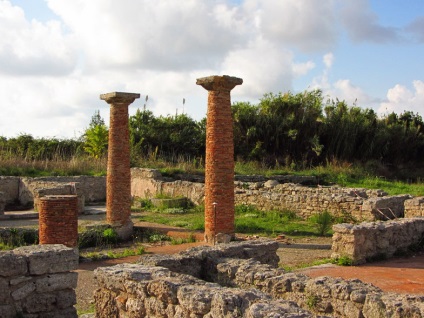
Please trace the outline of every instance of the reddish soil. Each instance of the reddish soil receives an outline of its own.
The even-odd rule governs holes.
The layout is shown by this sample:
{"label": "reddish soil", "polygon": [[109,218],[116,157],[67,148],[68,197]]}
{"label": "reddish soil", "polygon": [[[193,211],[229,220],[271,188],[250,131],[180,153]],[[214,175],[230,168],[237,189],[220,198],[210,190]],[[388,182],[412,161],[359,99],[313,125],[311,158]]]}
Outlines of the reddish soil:
{"label": "reddish soil", "polygon": [[327,276],[340,277],[347,279],[357,278],[364,282],[370,283],[380,288],[385,291],[408,294],[424,295],[424,252],[411,257],[405,258],[399,258],[357,266],[319,266],[306,269],[299,271],[311,277]]}

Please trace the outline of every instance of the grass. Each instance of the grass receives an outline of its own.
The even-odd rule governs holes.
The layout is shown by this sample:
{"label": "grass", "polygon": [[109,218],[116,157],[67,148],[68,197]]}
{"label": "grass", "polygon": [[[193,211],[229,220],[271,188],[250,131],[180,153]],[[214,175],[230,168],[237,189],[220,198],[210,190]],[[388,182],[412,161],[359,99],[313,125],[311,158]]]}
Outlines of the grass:
{"label": "grass", "polygon": [[95,159],[84,156],[77,156],[79,157],[74,157],[70,160],[62,160],[58,159],[52,160],[27,160],[19,157],[13,158],[0,158],[0,175],[7,176],[24,176],[31,177],[54,176],[70,176],[81,175],[104,176],[106,175],[106,168],[107,158]]}
{"label": "grass", "polygon": [[177,213],[176,214],[174,210],[170,210],[171,213],[166,213],[166,210],[151,210],[144,213],[139,219],[141,221],[158,223],[167,225],[176,226],[188,229],[194,231],[200,230],[204,230],[204,216],[203,207],[199,206],[194,208],[186,210],[186,213]]}
{"label": "grass", "polygon": [[[321,234],[315,222],[300,219],[291,211],[261,211],[250,205],[239,205],[235,207],[235,229],[237,233],[266,236],[275,236],[282,233],[294,236],[318,236]],[[140,221],[153,222],[168,225],[181,227],[193,231],[200,230],[204,230],[204,208],[199,206],[185,211],[187,212],[183,214],[170,213],[165,210],[160,211],[156,210],[146,211],[139,219]]]}
{"label": "grass", "polygon": [[119,251],[115,251],[111,249],[107,250],[99,251],[83,251],[80,253],[80,257],[87,258],[92,259],[90,260],[112,259],[121,258],[131,256],[141,255],[145,253],[145,250],[143,246],[136,246],[132,248],[127,248],[123,250]]}

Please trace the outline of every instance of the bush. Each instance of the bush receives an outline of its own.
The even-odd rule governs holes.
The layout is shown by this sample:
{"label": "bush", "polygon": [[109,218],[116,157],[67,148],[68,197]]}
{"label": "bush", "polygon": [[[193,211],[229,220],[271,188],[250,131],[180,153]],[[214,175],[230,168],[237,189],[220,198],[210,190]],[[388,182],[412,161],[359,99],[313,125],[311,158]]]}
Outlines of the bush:
{"label": "bush", "polygon": [[314,224],[319,236],[325,236],[331,229],[333,223],[333,219],[332,215],[327,211],[326,211],[318,213],[312,216],[311,216],[309,220]]}

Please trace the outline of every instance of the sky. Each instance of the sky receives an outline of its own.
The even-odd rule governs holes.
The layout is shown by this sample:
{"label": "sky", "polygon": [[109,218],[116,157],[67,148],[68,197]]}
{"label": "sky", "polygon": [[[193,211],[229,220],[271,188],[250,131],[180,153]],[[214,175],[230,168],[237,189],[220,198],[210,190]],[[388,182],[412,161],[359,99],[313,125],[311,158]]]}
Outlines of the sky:
{"label": "sky", "polygon": [[79,138],[88,126],[95,111],[99,110],[106,123],[109,123],[109,105],[99,98],[100,94],[117,91],[141,94],[141,98],[129,106],[130,115],[145,107],[156,115],[172,115],[184,113],[197,120],[207,116],[207,91],[195,84],[197,78],[213,75],[228,75],[243,78],[243,84],[234,88],[231,93],[232,102],[243,101],[257,104],[265,93],[298,92],[321,88],[326,99],[345,100],[349,105],[375,109],[381,116],[393,111],[399,114],[407,110],[424,115],[424,1],[418,0],[169,0],[0,0],[0,135],[9,138],[28,133],[36,138]]}

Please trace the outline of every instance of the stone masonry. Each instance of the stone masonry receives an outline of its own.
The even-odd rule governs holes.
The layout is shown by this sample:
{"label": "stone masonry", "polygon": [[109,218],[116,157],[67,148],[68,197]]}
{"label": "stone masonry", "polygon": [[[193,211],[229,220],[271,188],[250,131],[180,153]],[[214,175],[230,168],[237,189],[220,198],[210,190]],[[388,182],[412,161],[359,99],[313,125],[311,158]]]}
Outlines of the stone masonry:
{"label": "stone masonry", "polygon": [[350,280],[328,277],[311,278],[306,275],[293,272],[288,272],[276,267],[275,254],[278,245],[275,241],[259,240],[216,245],[209,247],[198,247],[178,254],[142,256],[138,264],[122,264],[112,267],[99,268],[94,272],[100,288],[95,293],[96,317],[244,317],[248,318],[283,317],[346,317],[351,318],[424,317],[424,300],[422,296],[387,293],[370,284],[364,283],[357,279]]}
{"label": "stone masonry", "polygon": [[131,187],[130,164],[130,150],[129,131],[128,106],[136,99],[140,97],[140,94],[116,92],[100,95],[100,98],[110,104],[110,116],[109,131],[108,154],[107,177],[106,199],[107,223],[113,227],[117,232],[119,237],[123,239],[127,239],[132,235],[133,225],[130,217],[131,209]]}
{"label": "stone masonry", "polygon": [[424,217],[424,197],[422,196],[420,197],[412,198],[404,202],[404,214],[406,218],[415,217]]}
{"label": "stone masonry", "polygon": [[0,252],[0,317],[4,318],[27,317],[50,317],[77,318],[77,313],[74,307],[76,300],[75,289],[77,285],[77,273],[72,271],[78,268],[78,255],[77,250],[60,245],[37,245],[17,248],[11,251]]}
{"label": "stone masonry", "polygon": [[424,218],[420,217],[408,218],[388,221],[364,222],[356,225],[343,223],[334,225],[333,230],[332,258],[348,257],[352,260],[354,264],[360,264],[377,259],[382,259],[389,258],[396,254],[402,254],[406,253],[411,249],[423,248],[424,240]]}
{"label": "stone masonry", "polygon": [[216,235],[220,233],[234,237],[235,232],[234,217],[234,155],[233,132],[233,123],[231,111],[231,100],[230,91],[237,85],[241,85],[243,81],[239,78],[223,75],[225,76],[212,76],[197,79],[196,85],[200,85],[208,91],[208,105],[207,116],[206,139],[205,182],[205,241],[215,243]]}
{"label": "stone masonry", "polygon": [[63,244],[68,247],[76,247],[78,242],[78,200],[77,195],[51,195],[40,198],[39,207],[39,240],[40,244]]}

